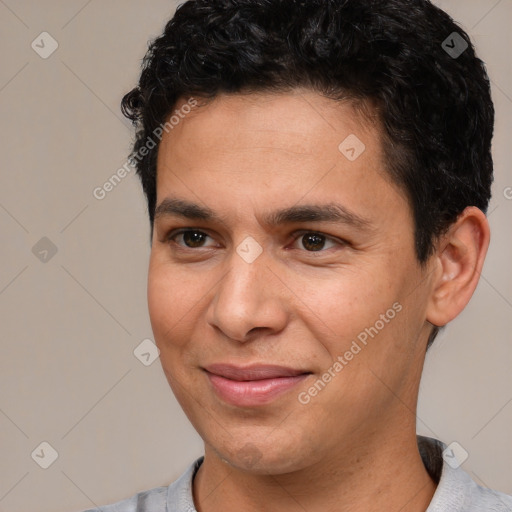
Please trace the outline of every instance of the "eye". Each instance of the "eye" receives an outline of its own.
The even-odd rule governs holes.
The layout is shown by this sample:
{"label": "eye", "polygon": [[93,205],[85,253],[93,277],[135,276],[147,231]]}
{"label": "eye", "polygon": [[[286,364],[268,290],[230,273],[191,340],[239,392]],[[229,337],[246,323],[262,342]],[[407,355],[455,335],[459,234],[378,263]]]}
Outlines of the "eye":
{"label": "eye", "polygon": [[338,241],[321,233],[317,232],[313,232],[302,232],[297,235],[294,242],[301,241],[303,247],[309,252],[317,252],[322,251],[325,247],[325,243],[330,243],[334,246],[339,245],[343,245],[343,241]]}
{"label": "eye", "polygon": [[[308,252],[325,252],[325,250],[337,246],[344,246],[343,241],[335,239],[319,232],[308,231],[304,231],[297,234],[294,239],[294,245],[300,240],[303,248]],[[211,238],[208,234],[200,230],[189,228],[171,232],[167,238],[168,241],[171,241],[181,248],[186,249],[195,249],[215,247],[215,245],[205,245],[206,240]],[[326,247],[326,244],[331,244],[331,247]]]}
{"label": "eye", "polygon": [[[209,235],[201,231],[194,229],[183,229],[176,232],[172,232],[167,238],[168,240],[173,242],[182,247],[191,249],[204,247],[204,243],[207,238],[211,238]],[[183,244],[179,242],[180,238]],[[210,247],[212,246],[205,246]]]}

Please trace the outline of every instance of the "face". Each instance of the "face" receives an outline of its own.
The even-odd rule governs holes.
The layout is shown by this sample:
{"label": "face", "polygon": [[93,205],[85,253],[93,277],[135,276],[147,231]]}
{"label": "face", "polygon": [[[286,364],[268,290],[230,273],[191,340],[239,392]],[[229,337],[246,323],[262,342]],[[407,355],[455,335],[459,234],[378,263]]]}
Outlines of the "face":
{"label": "face", "polygon": [[212,454],[239,468],[256,472],[282,473],[307,467],[370,446],[385,433],[414,425],[414,409],[428,331],[425,312],[430,290],[428,267],[420,268],[415,255],[411,208],[403,192],[388,180],[384,167],[378,124],[361,116],[349,103],[334,102],[309,90],[283,94],[222,95],[187,114],[162,139],[158,154],[157,205],[149,273],[148,296],[151,321],[164,372],[180,404]]}

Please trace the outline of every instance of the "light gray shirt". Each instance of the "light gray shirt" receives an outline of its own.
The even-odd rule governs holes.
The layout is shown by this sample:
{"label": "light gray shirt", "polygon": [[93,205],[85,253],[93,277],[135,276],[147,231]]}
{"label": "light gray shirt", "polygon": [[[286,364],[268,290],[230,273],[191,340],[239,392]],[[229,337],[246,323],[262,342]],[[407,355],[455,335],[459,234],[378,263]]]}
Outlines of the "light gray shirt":
{"label": "light gray shirt", "polygon": [[[443,458],[443,450],[447,449],[444,444],[434,439],[418,436],[418,444],[423,461],[427,470],[433,479],[438,485],[432,500],[426,512],[512,512],[512,496],[481,487],[474,482],[467,473],[450,460],[450,465]],[[192,483],[195,475],[203,460],[201,456],[183,473],[179,479],[167,487],[160,487],[147,491],[139,493],[128,499],[111,505],[90,509],[84,512],[197,512],[193,502]]]}

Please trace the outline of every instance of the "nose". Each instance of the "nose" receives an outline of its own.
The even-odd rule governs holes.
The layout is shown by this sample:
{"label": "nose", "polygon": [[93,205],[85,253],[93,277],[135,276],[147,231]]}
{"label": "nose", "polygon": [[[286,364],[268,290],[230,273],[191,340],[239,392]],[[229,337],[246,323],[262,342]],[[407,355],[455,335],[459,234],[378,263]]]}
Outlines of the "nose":
{"label": "nose", "polygon": [[241,258],[237,252],[233,251],[228,263],[228,270],[218,287],[207,312],[207,320],[209,324],[231,339],[240,342],[247,342],[257,337],[277,333],[284,329],[288,319],[286,296],[287,289],[283,283],[269,267],[267,258],[262,254],[254,261],[250,263]]}

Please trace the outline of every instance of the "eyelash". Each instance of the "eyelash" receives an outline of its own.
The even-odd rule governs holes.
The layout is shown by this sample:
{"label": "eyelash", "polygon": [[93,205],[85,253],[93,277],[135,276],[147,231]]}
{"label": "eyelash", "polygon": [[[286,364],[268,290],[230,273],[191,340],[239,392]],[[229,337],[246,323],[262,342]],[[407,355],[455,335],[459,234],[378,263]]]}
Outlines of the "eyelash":
{"label": "eyelash", "polygon": [[[211,249],[211,247],[202,247],[194,248],[178,244],[175,240],[175,238],[186,233],[198,233],[206,235],[207,237],[212,238],[209,234],[199,229],[187,228],[184,228],[170,232],[166,237],[167,242],[173,242],[181,251],[192,251],[200,249]],[[306,230],[302,230],[295,233],[292,243],[294,243],[306,234],[310,234],[319,235],[325,239],[325,241],[329,241],[342,247],[347,245],[346,241],[332,237],[319,231]],[[304,250],[305,253],[312,254],[325,253],[328,249],[323,248],[317,251],[312,251]]]}

